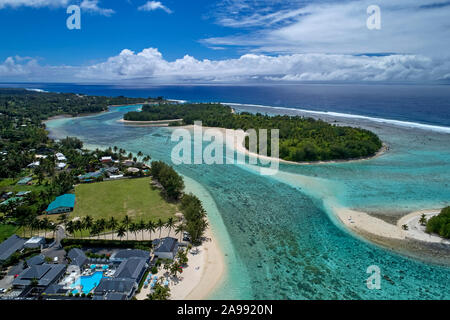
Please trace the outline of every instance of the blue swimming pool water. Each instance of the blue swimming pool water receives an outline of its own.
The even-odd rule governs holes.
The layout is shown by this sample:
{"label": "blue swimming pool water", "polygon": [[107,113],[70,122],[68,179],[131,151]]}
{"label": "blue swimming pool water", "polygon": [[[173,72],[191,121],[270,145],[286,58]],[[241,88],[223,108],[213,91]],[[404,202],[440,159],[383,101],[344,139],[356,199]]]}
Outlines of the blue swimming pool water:
{"label": "blue swimming pool water", "polygon": [[[104,279],[103,272],[95,272],[93,275],[89,276],[82,276],[72,287],[76,287],[80,285],[82,286],[82,293],[88,294],[96,287],[97,287],[100,282],[103,277]],[[74,294],[79,293],[77,289],[72,292]]]}

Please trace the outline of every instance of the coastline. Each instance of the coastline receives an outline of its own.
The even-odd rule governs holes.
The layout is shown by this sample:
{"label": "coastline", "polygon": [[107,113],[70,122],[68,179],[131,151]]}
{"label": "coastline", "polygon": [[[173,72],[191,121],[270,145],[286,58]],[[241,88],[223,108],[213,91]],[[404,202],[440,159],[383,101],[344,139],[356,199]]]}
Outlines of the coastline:
{"label": "coastline", "polygon": [[[236,151],[249,157],[255,158],[261,160],[272,162],[277,162],[286,164],[299,165],[316,165],[325,164],[348,163],[357,162],[371,160],[375,159],[387,153],[390,149],[388,145],[384,142],[381,149],[374,155],[370,157],[366,157],[354,159],[342,160],[319,161],[313,162],[295,162],[269,156],[260,155],[252,152],[246,149],[245,144],[245,140],[246,136],[245,132],[239,132],[238,130],[221,128],[215,127],[202,127],[203,129],[210,130],[217,130],[225,137],[227,138],[226,131],[230,131],[234,133],[236,138],[234,141],[226,140],[227,146],[233,146],[234,151]],[[188,126],[183,126],[169,127],[175,129],[184,129],[193,130],[196,125],[186,125]]]}
{"label": "coastline", "polygon": [[[411,258],[420,260],[426,263],[431,263],[446,266],[450,266],[450,241],[442,238],[436,235],[431,235],[424,232],[425,227],[419,226],[419,220],[423,213],[429,218],[439,213],[441,209],[431,209],[416,211],[408,214],[400,218],[396,224],[392,224],[363,212],[353,210],[337,206],[331,206],[331,208],[343,226],[352,234],[364,240],[374,244],[379,245],[393,252],[402,254]],[[404,224],[408,225],[408,231],[401,228]]]}

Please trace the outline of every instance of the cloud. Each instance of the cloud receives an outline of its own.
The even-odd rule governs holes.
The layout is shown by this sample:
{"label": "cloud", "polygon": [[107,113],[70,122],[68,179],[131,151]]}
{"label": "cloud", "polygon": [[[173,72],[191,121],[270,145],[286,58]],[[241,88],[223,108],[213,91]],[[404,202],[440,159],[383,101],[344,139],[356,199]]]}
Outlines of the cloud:
{"label": "cloud", "polygon": [[171,10],[158,1],[148,1],[148,2],[138,8],[138,10],[143,11],[152,11],[156,10],[161,9],[170,14],[172,13],[172,10]]}
{"label": "cloud", "polygon": [[35,8],[54,7],[52,8],[66,7],[71,4],[75,4],[79,5],[81,9],[87,12],[94,13],[106,16],[110,16],[116,12],[112,9],[102,8],[99,5],[100,0],[76,0],[78,1],[70,0],[0,0],[0,9],[8,8],[12,8],[27,7]]}
{"label": "cloud", "polygon": [[331,1],[306,2],[302,0],[290,1],[283,5],[273,5],[279,1],[262,1],[264,5],[250,0],[227,0],[228,10],[219,10],[215,20],[218,24],[232,28],[239,28],[235,35],[223,37],[215,37],[201,40],[209,46],[233,46],[243,48],[251,52],[272,53],[330,53],[347,54],[370,53],[390,53],[437,55],[450,50],[450,42],[444,40],[450,38],[450,28],[448,28],[448,18],[450,14],[450,7],[447,0],[395,0],[377,0],[376,4],[381,7],[382,23],[382,30],[370,31],[366,26],[368,6],[374,4],[373,0]]}
{"label": "cloud", "polygon": [[0,9],[2,9],[6,7],[16,8],[24,6],[29,7],[37,8],[48,7],[61,7],[66,6],[69,4],[70,0],[0,0]]}
{"label": "cloud", "polygon": [[40,66],[36,60],[31,58],[9,57],[0,66],[0,75],[4,81],[13,81],[94,82],[98,83],[132,81],[139,81],[139,83],[175,83],[198,82],[273,82],[325,81],[373,81],[426,82],[444,80],[450,80],[450,61],[446,59],[434,59],[420,55],[361,56],[339,54],[296,54],[273,56],[258,54],[247,54],[235,59],[213,60],[199,60],[189,55],[173,61],[166,60],[156,48],[149,48],[137,53],[125,48],[119,55],[108,58],[105,62],[84,66]]}
{"label": "cloud", "polygon": [[99,0],[83,0],[80,5],[80,9],[93,13],[97,13],[106,16],[110,16],[116,12],[112,9],[108,9],[99,7]]}

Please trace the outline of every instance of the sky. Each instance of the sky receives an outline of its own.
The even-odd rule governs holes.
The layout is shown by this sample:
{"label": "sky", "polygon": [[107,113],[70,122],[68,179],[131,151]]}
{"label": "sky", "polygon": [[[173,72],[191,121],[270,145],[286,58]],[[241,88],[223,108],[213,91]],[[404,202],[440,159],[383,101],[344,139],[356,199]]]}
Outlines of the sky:
{"label": "sky", "polygon": [[[137,0],[0,0],[0,33],[2,41],[0,48],[0,82],[150,83],[230,83],[267,82],[284,83],[312,81],[378,81],[421,82],[450,81],[450,0],[170,0],[153,1]],[[81,29],[68,29],[66,21],[71,15],[66,12],[71,4],[80,7]],[[367,8],[374,5],[380,9],[380,28],[368,28],[367,21],[374,13]]]}

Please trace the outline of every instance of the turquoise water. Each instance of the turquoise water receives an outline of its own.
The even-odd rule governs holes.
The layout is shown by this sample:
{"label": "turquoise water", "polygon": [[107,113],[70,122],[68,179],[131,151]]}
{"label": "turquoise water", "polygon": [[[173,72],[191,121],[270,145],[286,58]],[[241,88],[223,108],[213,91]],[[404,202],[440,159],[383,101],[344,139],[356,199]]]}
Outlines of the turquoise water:
{"label": "turquoise water", "polygon": [[[391,148],[390,152],[381,157],[368,161],[307,166],[281,164],[280,173],[272,177],[260,176],[253,166],[245,165],[182,165],[175,168],[187,178],[188,190],[197,194],[205,203],[215,233],[218,237],[225,255],[227,274],[222,284],[211,297],[221,299],[450,299],[450,269],[429,263],[419,262],[393,253],[356,238],[337,223],[329,204],[334,203],[363,211],[395,215],[419,209],[439,207],[450,204],[450,137],[449,133],[360,121],[362,125],[376,131]],[[90,147],[116,146],[135,153],[142,151],[151,155],[153,159],[170,162],[170,154],[173,146],[170,129],[128,126],[118,122],[124,113],[137,107],[114,108],[109,113],[83,118],[55,120],[47,123],[52,137],[78,136]],[[383,280],[381,290],[369,290],[366,286],[366,269],[372,265],[378,265],[383,276],[389,277],[393,282]]]}
{"label": "turquoise water", "polygon": [[[100,282],[103,277],[103,272],[96,272],[90,276],[83,276],[72,286],[75,287],[81,285],[82,287],[82,293],[87,294],[89,294],[92,290],[98,286]],[[71,293],[75,294],[78,293],[78,290],[75,290]]]}

